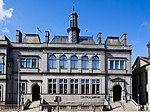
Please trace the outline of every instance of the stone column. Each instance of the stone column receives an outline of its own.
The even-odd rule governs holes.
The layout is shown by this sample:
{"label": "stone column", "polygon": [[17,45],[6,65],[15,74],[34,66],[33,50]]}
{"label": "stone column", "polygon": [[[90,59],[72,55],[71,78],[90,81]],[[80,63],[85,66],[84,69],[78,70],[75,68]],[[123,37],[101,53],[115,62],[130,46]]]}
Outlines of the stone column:
{"label": "stone column", "polygon": [[78,94],[81,94],[81,79],[78,79]]}
{"label": "stone column", "polygon": [[56,79],[56,94],[59,94],[59,79]]}

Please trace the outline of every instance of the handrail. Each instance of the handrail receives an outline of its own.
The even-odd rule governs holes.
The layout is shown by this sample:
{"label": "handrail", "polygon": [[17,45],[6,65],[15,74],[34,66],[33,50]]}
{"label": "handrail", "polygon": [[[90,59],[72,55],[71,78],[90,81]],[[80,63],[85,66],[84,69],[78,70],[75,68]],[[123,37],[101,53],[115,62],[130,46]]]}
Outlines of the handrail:
{"label": "handrail", "polygon": [[27,110],[28,109],[32,102],[28,99],[26,99],[24,105],[24,110]]}

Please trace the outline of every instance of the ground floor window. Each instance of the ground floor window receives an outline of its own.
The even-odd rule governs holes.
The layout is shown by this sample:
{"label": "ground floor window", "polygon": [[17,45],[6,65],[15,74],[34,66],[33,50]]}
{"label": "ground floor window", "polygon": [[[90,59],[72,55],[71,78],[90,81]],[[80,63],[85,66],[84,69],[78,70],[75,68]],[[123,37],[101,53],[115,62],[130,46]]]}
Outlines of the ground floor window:
{"label": "ground floor window", "polygon": [[99,94],[100,92],[100,79],[92,79],[92,94]]}
{"label": "ground floor window", "polygon": [[[25,94],[26,92],[26,83],[24,82],[20,82],[19,85],[19,93],[21,94]],[[18,92],[18,82],[16,88],[17,86],[17,94]]]}
{"label": "ground floor window", "polygon": [[81,94],[89,94],[89,79],[81,79]]}
{"label": "ground floor window", "polygon": [[67,79],[59,79],[59,93],[62,94],[67,94]]}
{"label": "ground floor window", "polygon": [[48,93],[51,94],[55,94],[56,92],[56,79],[48,79]]}
{"label": "ground floor window", "polygon": [[48,94],[100,94],[101,92],[101,85],[102,81],[99,79],[74,79],[70,78],[72,79],[48,79]]}
{"label": "ground floor window", "polygon": [[0,101],[4,100],[3,99],[3,85],[0,85]]}
{"label": "ground floor window", "polygon": [[78,79],[70,79],[70,90],[71,94],[78,94]]}

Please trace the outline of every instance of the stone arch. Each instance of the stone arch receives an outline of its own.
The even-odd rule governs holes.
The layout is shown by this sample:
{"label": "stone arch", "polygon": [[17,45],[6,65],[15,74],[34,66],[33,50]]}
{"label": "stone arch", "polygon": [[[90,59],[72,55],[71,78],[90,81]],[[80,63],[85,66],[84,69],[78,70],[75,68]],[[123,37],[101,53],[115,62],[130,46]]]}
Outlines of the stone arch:
{"label": "stone arch", "polygon": [[40,86],[36,83],[32,85],[32,101],[35,101],[40,100]]}
{"label": "stone arch", "polygon": [[119,85],[114,85],[113,90],[113,100],[114,102],[122,100],[121,99],[122,87],[118,84]]}

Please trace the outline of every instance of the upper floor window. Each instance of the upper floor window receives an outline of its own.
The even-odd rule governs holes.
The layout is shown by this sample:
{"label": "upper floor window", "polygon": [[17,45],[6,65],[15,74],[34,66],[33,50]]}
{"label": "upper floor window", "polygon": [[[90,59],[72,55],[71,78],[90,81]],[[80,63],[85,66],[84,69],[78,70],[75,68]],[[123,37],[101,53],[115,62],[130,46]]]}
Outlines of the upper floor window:
{"label": "upper floor window", "polygon": [[83,56],[81,60],[81,63],[82,69],[87,69],[88,67],[88,57],[87,56]]}
{"label": "upper floor window", "polygon": [[63,54],[60,58],[60,68],[67,68],[67,57],[64,55]]}
{"label": "upper floor window", "polygon": [[94,69],[98,69],[99,67],[99,58],[97,56],[93,56],[92,59],[92,68]]}
{"label": "upper floor window", "polygon": [[115,69],[117,70],[118,69],[125,69],[125,60],[109,60],[109,69],[112,69],[110,70]]}
{"label": "upper floor window", "polygon": [[76,57],[75,55],[71,57],[71,68],[77,68],[78,66],[78,60],[77,55]]}
{"label": "upper floor window", "polygon": [[36,68],[36,62],[37,64],[36,59],[37,58],[21,58],[20,63],[21,66],[19,67],[24,68]]}
{"label": "upper floor window", "polygon": [[49,68],[56,68],[57,67],[56,60],[56,56],[52,55],[49,57]]}
{"label": "upper floor window", "polygon": [[3,65],[2,67],[3,64],[0,60],[0,74],[2,73],[2,69]]}

